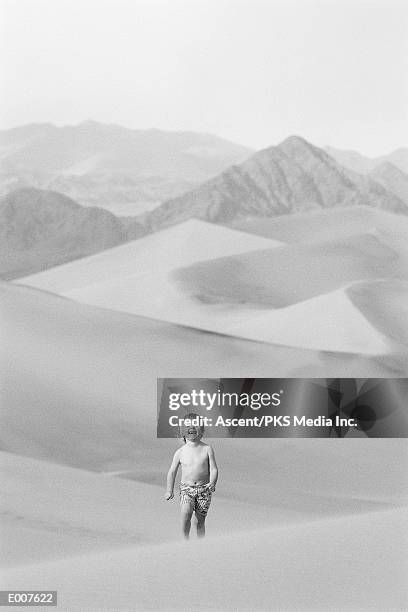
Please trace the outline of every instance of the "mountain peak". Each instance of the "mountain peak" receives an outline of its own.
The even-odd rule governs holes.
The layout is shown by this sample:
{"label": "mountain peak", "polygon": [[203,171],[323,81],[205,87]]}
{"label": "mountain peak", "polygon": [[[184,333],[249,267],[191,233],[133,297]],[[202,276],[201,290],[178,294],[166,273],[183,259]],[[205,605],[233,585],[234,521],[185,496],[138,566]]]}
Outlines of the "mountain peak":
{"label": "mountain peak", "polygon": [[283,140],[278,146],[302,146],[313,147],[313,145],[307,141],[307,140],[300,136],[296,135],[290,135],[290,136]]}
{"label": "mountain peak", "polygon": [[306,152],[315,154],[318,153],[320,157],[322,150],[316,147],[302,137],[295,135],[291,135],[279,144],[278,147],[280,150],[289,155],[301,152]]}
{"label": "mountain peak", "polygon": [[151,231],[177,223],[193,217],[216,223],[227,223],[252,216],[267,217],[327,208],[355,206],[371,206],[397,212],[405,212],[404,200],[372,180],[346,170],[324,151],[301,137],[294,135],[286,139],[280,144],[258,152],[241,164],[235,164],[218,176],[197,188],[178,197],[164,202],[146,216],[146,223]]}
{"label": "mountain peak", "polygon": [[303,138],[297,135],[291,135],[283,140],[277,145],[273,145],[259,151],[255,152],[253,158],[260,157],[271,156],[275,158],[277,154],[279,158],[282,153],[287,156],[293,158],[297,155],[305,153],[311,153],[315,154],[322,151]]}

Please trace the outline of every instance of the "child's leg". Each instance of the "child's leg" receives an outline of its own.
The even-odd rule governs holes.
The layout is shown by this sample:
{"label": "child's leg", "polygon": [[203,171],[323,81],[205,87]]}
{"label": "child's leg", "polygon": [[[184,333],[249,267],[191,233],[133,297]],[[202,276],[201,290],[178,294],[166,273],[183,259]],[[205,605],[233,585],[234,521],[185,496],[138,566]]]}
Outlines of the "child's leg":
{"label": "child's leg", "polygon": [[204,537],[205,535],[205,523],[206,515],[202,513],[196,511],[195,514],[197,521],[197,536],[200,537]]}
{"label": "child's leg", "polygon": [[182,503],[180,507],[181,508],[182,530],[184,537],[188,540],[189,536],[191,525],[191,519],[193,512],[193,505],[189,503]]}
{"label": "child's leg", "polygon": [[212,495],[208,489],[204,489],[199,495],[197,499],[197,503],[195,509],[195,514],[197,521],[197,537],[205,537],[205,520],[211,503]]}

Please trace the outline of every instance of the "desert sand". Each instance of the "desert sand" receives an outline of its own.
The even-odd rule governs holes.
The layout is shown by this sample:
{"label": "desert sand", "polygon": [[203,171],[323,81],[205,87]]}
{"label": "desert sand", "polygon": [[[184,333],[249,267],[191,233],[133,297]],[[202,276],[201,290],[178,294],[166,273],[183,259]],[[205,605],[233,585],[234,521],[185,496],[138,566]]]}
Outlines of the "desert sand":
{"label": "desert sand", "polygon": [[229,256],[190,265],[179,270],[176,278],[185,286],[185,290],[200,299],[216,303],[246,303],[272,308],[283,308],[345,286],[353,282],[383,278],[408,278],[407,259],[373,232],[330,241],[318,241],[311,245],[307,244],[291,245],[278,248],[257,250],[253,252]]}
{"label": "desert sand", "polygon": [[122,278],[131,278],[133,274],[139,276],[161,271],[168,272],[173,269],[203,260],[283,244],[275,240],[261,237],[237,230],[232,230],[213,224],[194,219],[112,249],[108,249],[93,256],[74,261],[28,277],[17,279],[19,283],[62,294],[81,288]]}
{"label": "desert sand", "polygon": [[337,240],[351,236],[368,232],[380,227],[384,233],[387,228],[395,240],[400,236],[404,236],[408,228],[408,218],[404,215],[397,215],[373,208],[364,206],[354,206],[348,208],[326,209],[268,218],[246,218],[233,222],[229,226],[236,229],[269,238],[280,240],[285,243],[313,243],[317,241],[332,240]]}
{"label": "desert sand", "polygon": [[[156,377],[375,377],[407,375],[407,335],[401,315],[406,294],[406,280],[385,262],[378,275],[373,261],[385,247],[392,262],[405,261],[403,230],[389,246],[393,228],[361,227],[338,238],[351,246],[346,273],[334,282],[327,270],[316,291],[277,309],[253,304],[215,304],[192,297],[174,276],[193,265],[220,266],[225,257],[244,257],[247,266],[265,248],[272,258],[287,246],[273,239],[193,221],[111,250],[19,281],[0,285],[2,332],[1,446],[0,463],[5,494],[1,503],[2,531],[1,588],[59,589],[59,610],[82,610],[404,610],[408,605],[406,570],[408,475],[408,446],[405,439],[367,439],[362,432],[346,439],[214,439],[221,475],[208,520],[206,541],[180,542],[177,500],[163,501],[165,473],[179,440],[156,439]],[[289,295],[294,284],[293,270],[305,287],[297,265],[290,265],[285,293]],[[362,235],[364,267],[355,252],[357,233]],[[299,261],[307,246],[292,250],[293,262]],[[325,239],[317,235],[312,250]]]}
{"label": "desert sand", "polygon": [[[1,286],[3,383],[2,388],[1,437],[2,449],[12,452],[92,470],[113,471],[135,469],[135,460],[140,457],[137,441],[144,436],[155,438],[156,432],[152,411],[156,414],[156,377],[210,377],[228,376],[245,377],[251,374],[261,377],[308,376],[313,377],[393,375],[383,358],[289,348],[235,338],[84,305],[41,291],[4,283]],[[157,452],[149,447],[147,461]]]}
{"label": "desert sand", "polygon": [[153,610],[351,610],[405,610],[407,601],[405,583],[407,566],[406,555],[406,511],[392,510],[354,516],[264,528],[242,534],[225,534],[218,538],[208,537],[205,542],[169,544],[112,552],[55,562],[47,562],[7,572],[2,582],[19,587],[52,585],[59,590],[59,607],[63,609],[98,610],[102,609]]}
{"label": "desert sand", "polygon": [[208,541],[180,543],[177,501],[163,501],[164,476],[178,440],[155,440],[156,376],[247,376],[249,371],[259,376],[310,375],[379,375],[385,368],[377,359],[297,350],[223,336],[84,305],[35,289],[4,283],[1,287],[3,332],[2,345],[3,377],[1,423],[1,477],[6,495],[2,497],[2,588],[58,589],[60,610],[226,609],[235,610],[297,609],[308,610],[403,609],[407,602],[404,583],[408,448],[405,440],[215,440],[221,477],[208,521]]}
{"label": "desert sand", "polygon": [[[155,375],[218,375],[228,355],[228,373],[244,377],[249,369],[265,376],[308,362],[317,376],[327,371],[366,375],[373,364],[367,361],[320,356],[209,334],[82,305],[38,291],[6,284],[2,286],[4,334],[2,347],[7,356],[2,397],[1,475],[5,494],[2,498],[2,588],[58,588],[61,609],[130,609],[248,609],[383,609],[386,605],[402,610],[405,602],[403,542],[407,493],[407,446],[405,440],[215,440],[221,478],[208,520],[208,541],[179,543],[177,502],[163,501],[164,475],[178,440],[155,440]],[[113,477],[112,472],[123,474],[124,478]]]}
{"label": "desert sand", "polygon": [[[361,225],[361,214],[352,211],[345,225],[350,235],[333,240],[317,240],[312,244],[308,243],[283,245],[274,240],[196,220],[191,220],[126,245],[22,279],[17,282],[57,293],[81,302],[235,337],[304,349],[382,356],[388,357],[395,352],[394,338],[388,338],[386,329],[378,329],[348,296],[347,291],[354,283],[385,278],[405,278],[408,258],[404,245],[405,225],[399,225],[399,237],[394,248],[389,232],[395,216],[380,213],[381,235],[376,226],[366,233],[352,233],[353,221]],[[319,226],[323,232],[327,216],[315,216],[314,233]],[[347,218],[349,208],[342,211]]]}
{"label": "desert sand", "polygon": [[365,315],[377,329],[382,330],[397,341],[407,345],[408,339],[408,283],[404,281],[384,279],[377,281],[359,283],[349,288],[348,293],[351,299]]}

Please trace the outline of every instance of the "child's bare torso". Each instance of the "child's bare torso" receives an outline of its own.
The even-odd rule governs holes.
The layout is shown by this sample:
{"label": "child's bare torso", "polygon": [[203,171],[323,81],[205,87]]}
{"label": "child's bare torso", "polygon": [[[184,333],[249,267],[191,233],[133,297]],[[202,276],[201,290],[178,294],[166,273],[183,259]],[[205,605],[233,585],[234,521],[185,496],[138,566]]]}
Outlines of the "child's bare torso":
{"label": "child's bare torso", "polygon": [[201,442],[196,446],[187,444],[181,449],[180,458],[180,462],[182,470],[181,479],[182,483],[190,485],[198,485],[207,484],[209,481],[209,467],[208,446]]}

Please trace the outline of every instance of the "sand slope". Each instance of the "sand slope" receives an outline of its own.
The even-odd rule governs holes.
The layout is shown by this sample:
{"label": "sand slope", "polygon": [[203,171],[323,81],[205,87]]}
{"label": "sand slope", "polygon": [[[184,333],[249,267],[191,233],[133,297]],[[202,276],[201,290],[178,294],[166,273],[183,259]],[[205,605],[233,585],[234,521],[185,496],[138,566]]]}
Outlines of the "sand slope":
{"label": "sand slope", "polygon": [[229,226],[235,229],[274,239],[280,240],[286,243],[313,243],[317,241],[336,240],[363,233],[370,232],[376,228],[384,232],[388,229],[395,240],[398,235],[406,235],[408,228],[408,218],[404,215],[398,215],[364,206],[353,206],[355,207],[314,211],[270,218],[264,218],[250,217],[233,222]]}
{"label": "sand slope", "polygon": [[[2,284],[1,289],[2,342],[1,346],[2,372],[2,399],[0,443],[3,449],[40,458],[53,460],[88,469],[113,470],[135,468],[141,455],[136,442],[143,435],[155,436],[155,422],[146,418],[156,411],[156,376],[176,377],[263,376],[370,376],[393,375],[386,363],[367,358],[286,348],[209,333],[83,305],[42,292],[14,285]],[[156,452],[147,447],[148,458]]]}
{"label": "sand slope", "polygon": [[76,289],[100,283],[134,276],[138,277],[156,272],[164,272],[199,261],[281,244],[275,240],[259,237],[240,231],[226,228],[194,219],[165,230],[80,260],[73,262],[27,277],[18,279],[18,283],[64,294]]}
{"label": "sand slope", "polygon": [[403,281],[387,279],[376,281],[356,284],[348,289],[347,293],[352,301],[375,327],[379,330],[386,333],[397,341],[407,345],[408,343],[408,283]]}
{"label": "sand slope", "polygon": [[[156,377],[272,376],[300,375],[313,376],[373,376],[389,373],[386,365],[368,358],[296,350],[214,334],[84,305],[38,290],[5,283],[0,286],[2,333],[1,448],[0,463],[3,494],[1,502],[2,588],[59,589],[59,609],[164,610],[186,609],[283,610],[405,609],[406,605],[404,531],[408,484],[406,440],[329,439],[257,440],[213,440],[220,469],[220,480],[208,520],[208,541],[178,543],[179,523],[177,501],[163,501],[164,477],[178,440],[156,440]],[[124,479],[110,475],[120,472]]]}
{"label": "sand slope", "polygon": [[408,604],[406,577],[407,512],[394,510],[363,515],[359,517],[334,519],[257,531],[239,536],[226,535],[218,539],[208,538],[205,542],[160,546],[153,549],[129,550],[28,567],[6,572],[2,580],[3,587],[11,585],[15,588],[48,588],[51,583],[60,593],[60,608],[65,609],[81,609],[176,610],[180,609],[199,610],[404,610]]}
{"label": "sand slope", "polygon": [[174,275],[185,291],[199,300],[212,303],[241,303],[276,308],[281,308],[348,285],[353,282],[358,281],[397,277],[408,278],[408,259],[391,246],[380,236],[372,232],[335,240],[317,242],[312,245],[307,244],[293,245],[272,249],[266,249],[193,264],[178,270]]}
{"label": "sand slope", "polygon": [[[297,375],[302,366],[307,375],[321,377],[387,375],[387,370],[371,359],[281,348],[188,329],[82,305],[41,292],[11,285],[3,284],[1,294],[3,333],[1,349],[3,374],[0,442],[3,449],[28,456],[97,471],[131,471],[130,476],[148,482],[161,483],[169,456],[177,446],[177,440],[158,440],[155,444],[164,451],[164,459],[149,442],[156,439],[156,376],[216,378],[223,375],[246,377],[249,373],[259,377]],[[266,440],[257,442],[257,450],[250,451],[254,462],[266,468],[270,459],[261,459],[266,449],[278,449],[274,461],[290,441],[274,441],[273,446]],[[390,479],[391,455],[379,456],[374,452],[367,463],[368,474],[376,461],[377,480],[381,465],[387,465],[383,485]],[[308,480],[301,469],[301,454],[297,460],[299,464],[292,475],[295,489]],[[311,450],[323,441],[304,440]],[[233,449],[233,445],[225,453],[224,462]],[[397,441],[392,441],[391,447],[397,449]],[[357,458],[358,462],[362,471],[362,457]],[[403,454],[395,467],[399,469]],[[245,447],[251,442],[240,440]],[[293,440],[295,448],[301,440]],[[329,476],[324,488],[329,488]],[[341,451],[334,461],[337,465]],[[233,454],[235,463],[240,458]]]}
{"label": "sand slope", "polygon": [[387,340],[388,329],[384,329],[380,332],[359,312],[343,290],[328,293],[272,312],[268,311],[257,313],[248,321],[234,326],[234,334],[261,341],[270,340],[282,345],[307,347],[311,349],[355,353],[370,355],[386,354],[391,352],[390,344]]}
{"label": "sand slope", "polygon": [[[406,255],[391,248],[385,240],[372,232],[335,241],[287,247],[260,237],[193,220],[141,240],[19,281],[25,284],[56,292],[81,302],[240,338],[309,349],[372,355],[387,355],[391,349],[384,337],[388,334],[377,331],[342,292],[334,290],[360,280],[405,275]],[[270,309],[280,307],[282,313]]]}
{"label": "sand slope", "polygon": [[[168,541],[179,540],[178,499],[166,503],[163,496],[163,481],[159,486],[57,465],[2,452],[0,456],[0,470],[3,494],[0,513],[1,519],[0,529],[1,547],[0,563],[3,568],[15,565],[37,562],[47,559],[54,559],[118,548],[152,545]],[[272,522],[278,524],[295,520],[305,520],[307,514],[277,506],[261,505],[244,500],[235,500],[232,512],[230,503],[221,492],[218,496],[212,528],[213,534],[222,534],[227,529],[234,532],[266,526]],[[145,438],[142,447],[147,447],[149,441]],[[243,514],[247,515],[248,521],[242,522]]]}

